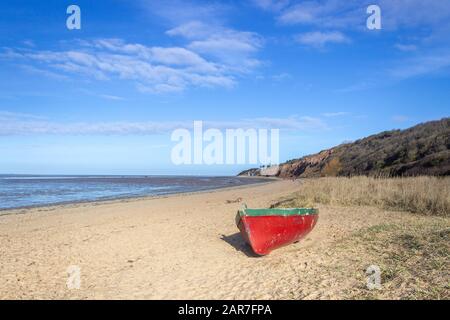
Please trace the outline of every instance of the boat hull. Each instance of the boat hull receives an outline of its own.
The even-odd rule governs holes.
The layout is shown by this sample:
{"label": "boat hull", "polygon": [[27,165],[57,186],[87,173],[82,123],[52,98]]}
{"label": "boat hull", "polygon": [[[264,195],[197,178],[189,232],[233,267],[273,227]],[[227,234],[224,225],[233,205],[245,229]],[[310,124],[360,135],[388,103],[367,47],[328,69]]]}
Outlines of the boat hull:
{"label": "boat hull", "polygon": [[308,234],[314,227],[318,220],[318,214],[270,215],[264,215],[252,216],[238,211],[236,222],[243,238],[251,247],[254,252],[259,255],[267,255],[273,250],[291,244],[300,240]]}

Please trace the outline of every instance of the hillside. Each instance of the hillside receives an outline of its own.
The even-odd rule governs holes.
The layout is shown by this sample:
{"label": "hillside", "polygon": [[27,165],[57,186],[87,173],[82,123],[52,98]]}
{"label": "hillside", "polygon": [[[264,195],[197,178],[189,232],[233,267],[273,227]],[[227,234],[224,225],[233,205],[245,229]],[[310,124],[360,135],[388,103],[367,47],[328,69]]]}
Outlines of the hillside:
{"label": "hillside", "polygon": [[[313,155],[309,155],[298,159],[291,160],[280,165],[277,176],[284,178],[365,175],[413,176],[420,175],[435,175],[439,176],[450,175],[450,117],[437,121],[432,121],[417,125],[408,129],[387,131],[364,138],[351,143],[344,144],[325,150]],[[260,169],[251,169],[242,172],[238,175],[260,175]]]}

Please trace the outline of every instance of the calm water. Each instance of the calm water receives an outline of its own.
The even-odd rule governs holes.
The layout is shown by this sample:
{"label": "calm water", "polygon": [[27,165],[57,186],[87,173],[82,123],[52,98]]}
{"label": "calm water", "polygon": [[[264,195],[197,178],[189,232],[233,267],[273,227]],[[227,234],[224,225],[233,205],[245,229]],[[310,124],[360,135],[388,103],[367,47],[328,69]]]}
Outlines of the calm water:
{"label": "calm water", "polygon": [[257,183],[265,181],[261,179],[249,179],[237,177],[199,177],[177,176],[36,176],[0,175],[0,210],[5,209],[66,203],[125,198],[155,195],[159,195],[206,190]]}

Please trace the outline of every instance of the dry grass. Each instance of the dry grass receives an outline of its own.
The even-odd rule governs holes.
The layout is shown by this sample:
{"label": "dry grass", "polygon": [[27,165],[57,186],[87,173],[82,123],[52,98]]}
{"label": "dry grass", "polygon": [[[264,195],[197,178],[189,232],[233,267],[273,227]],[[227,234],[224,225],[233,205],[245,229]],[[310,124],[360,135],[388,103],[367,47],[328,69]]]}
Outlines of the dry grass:
{"label": "dry grass", "polygon": [[336,254],[345,255],[351,249],[358,252],[358,260],[366,262],[361,264],[363,268],[367,267],[367,261],[375,262],[381,269],[381,280],[382,286],[380,290],[369,290],[363,285],[355,286],[346,291],[346,298],[357,299],[450,299],[449,269],[450,247],[450,227],[448,219],[438,220],[430,217],[431,220],[417,221],[406,221],[402,224],[387,224],[377,225],[360,231],[345,240],[336,247]]}
{"label": "dry grass", "polygon": [[388,210],[403,211],[427,215],[450,216],[450,177],[427,177],[389,178],[378,178],[359,176],[350,178],[342,177],[331,177],[312,179],[304,179],[300,190],[289,197],[278,202],[273,206],[284,207],[308,207],[313,206],[318,203],[334,205],[353,206],[372,206]]}

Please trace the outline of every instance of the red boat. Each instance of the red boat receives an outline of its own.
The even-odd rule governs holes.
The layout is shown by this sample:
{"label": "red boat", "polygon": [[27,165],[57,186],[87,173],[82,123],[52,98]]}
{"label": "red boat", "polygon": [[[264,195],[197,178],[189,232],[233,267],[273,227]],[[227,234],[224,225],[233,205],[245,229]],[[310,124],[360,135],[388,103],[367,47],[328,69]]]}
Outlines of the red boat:
{"label": "red boat", "polygon": [[254,252],[259,255],[267,255],[273,250],[298,241],[307,235],[314,227],[318,219],[318,210],[313,208],[299,208],[285,209],[281,208],[267,209],[249,209],[245,206],[237,212],[236,223],[244,239],[251,247]]}

